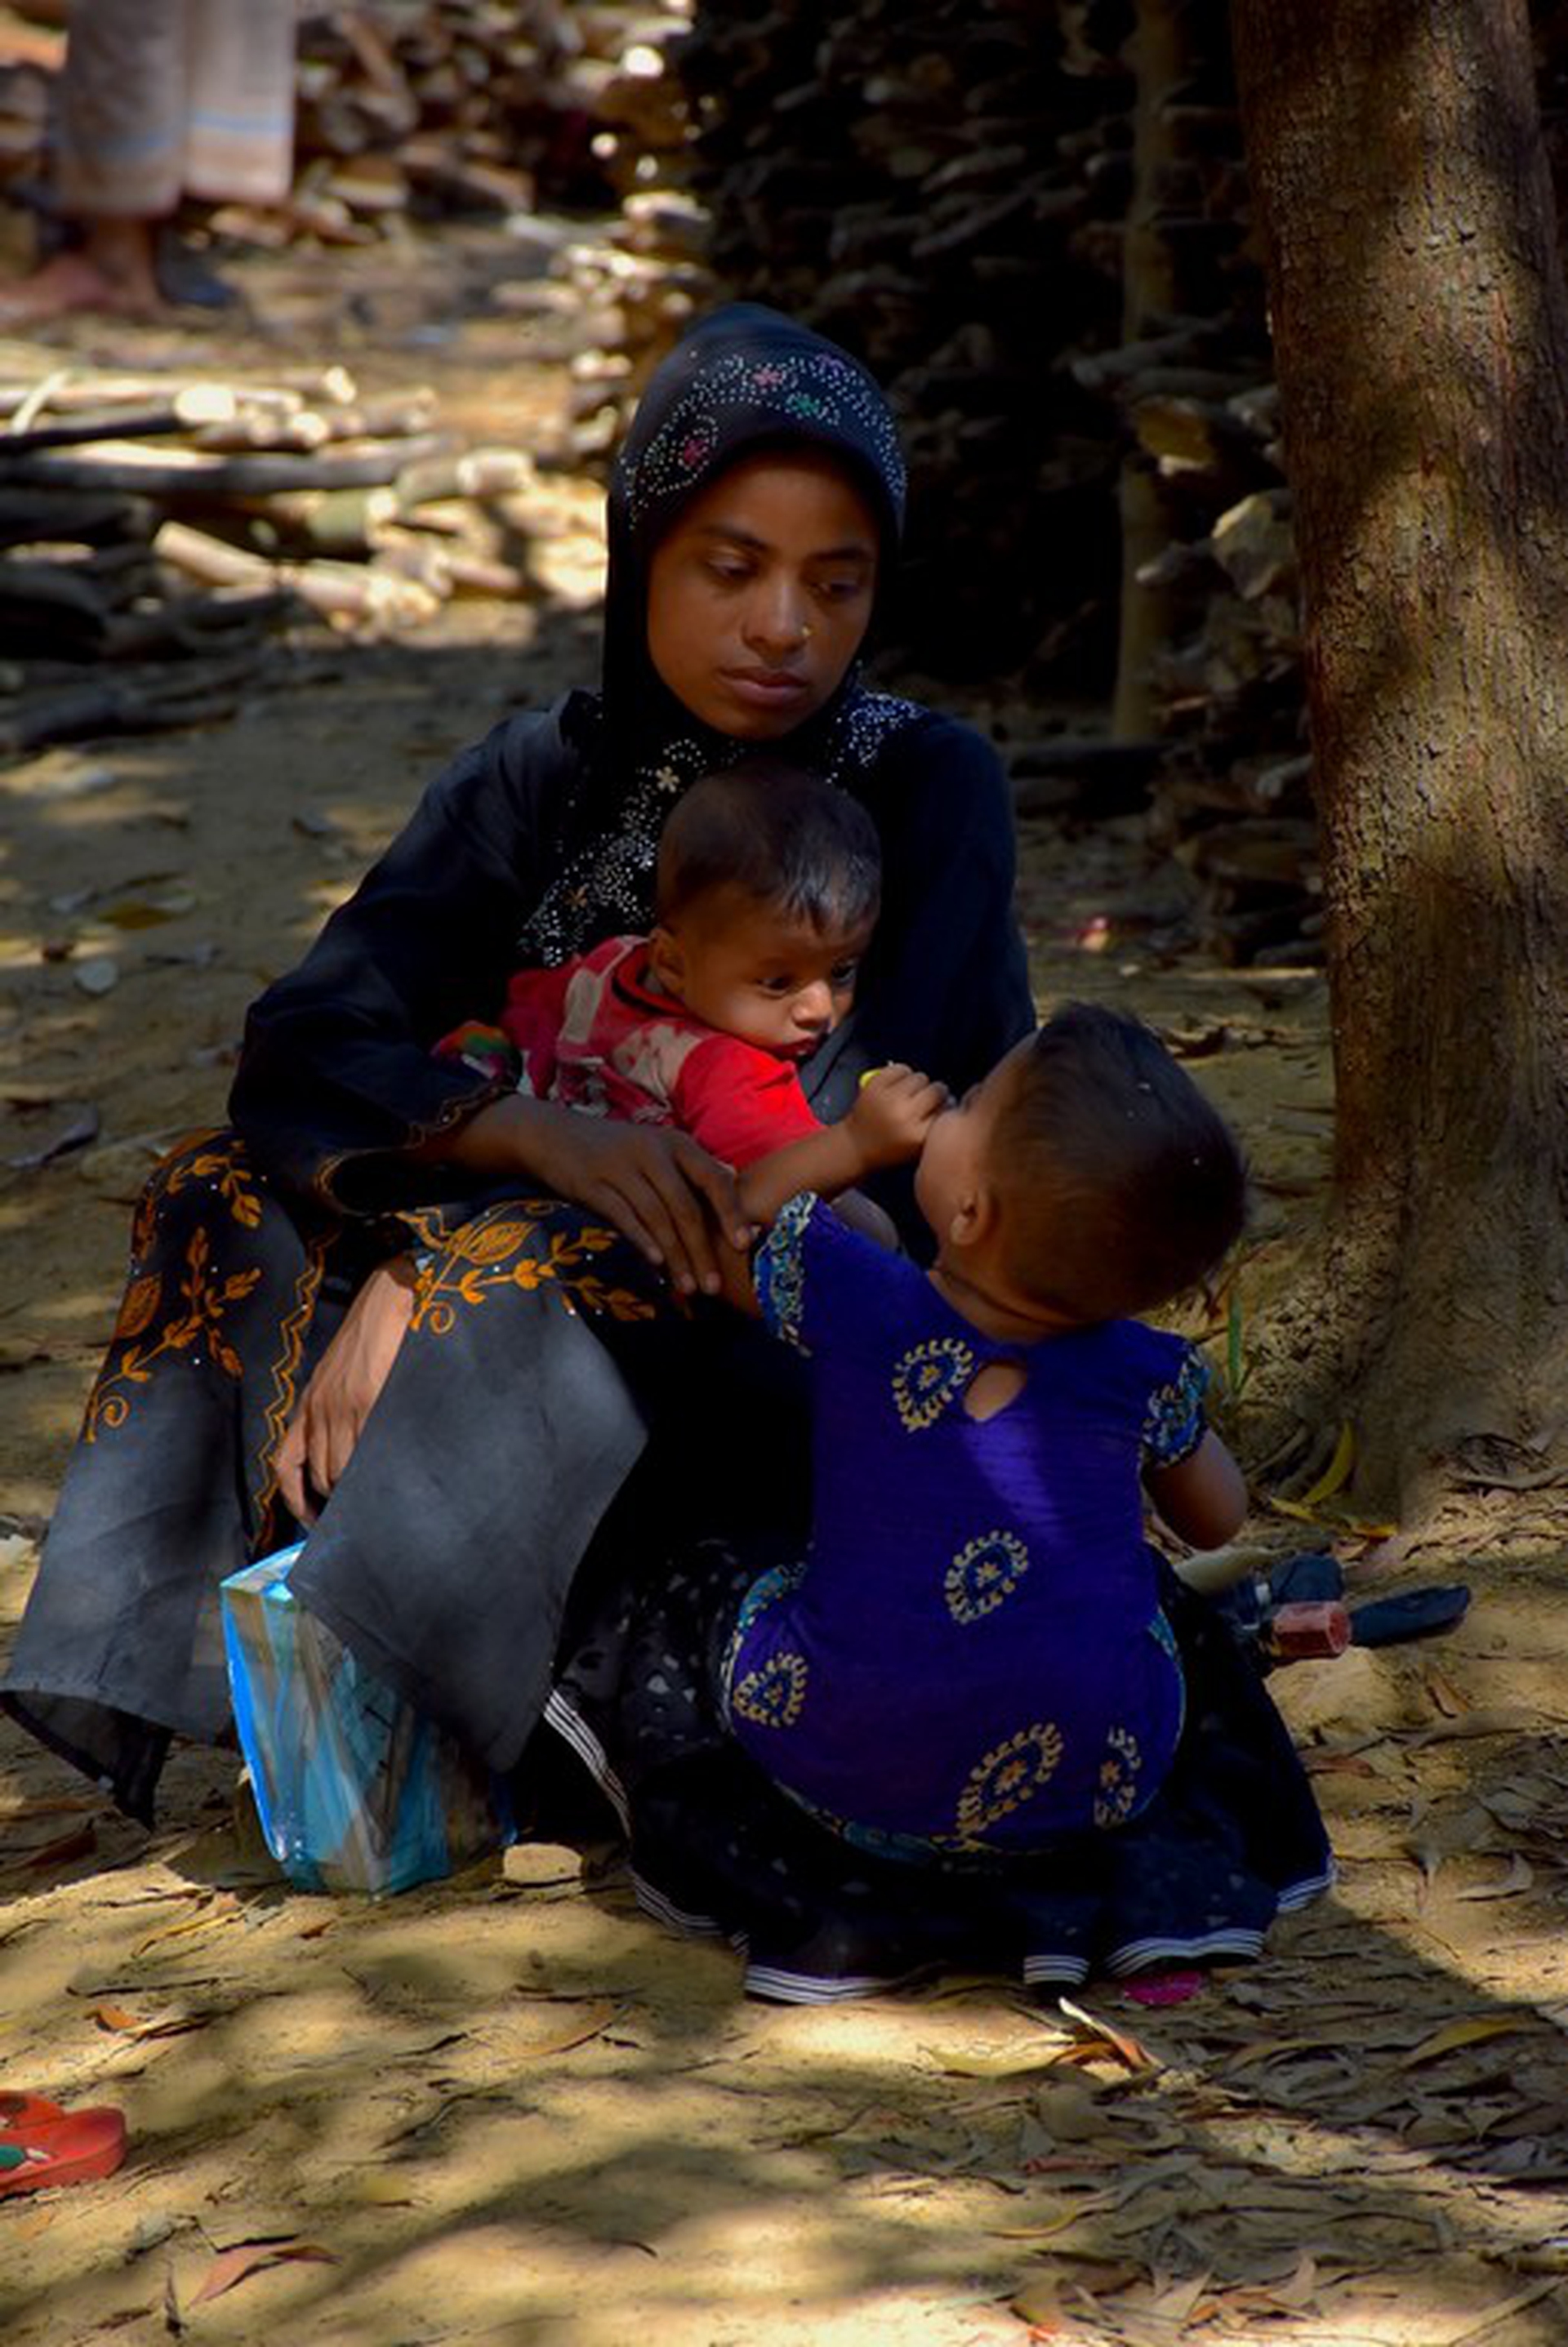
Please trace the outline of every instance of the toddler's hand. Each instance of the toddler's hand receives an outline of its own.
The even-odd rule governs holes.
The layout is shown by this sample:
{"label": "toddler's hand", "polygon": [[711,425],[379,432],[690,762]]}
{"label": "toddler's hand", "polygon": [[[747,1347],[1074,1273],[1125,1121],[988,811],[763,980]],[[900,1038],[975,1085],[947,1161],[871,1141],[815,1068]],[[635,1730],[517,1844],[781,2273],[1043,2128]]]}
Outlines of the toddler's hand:
{"label": "toddler's hand", "polygon": [[868,1071],[861,1080],[861,1090],[846,1119],[867,1170],[905,1162],[919,1154],[931,1126],[950,1103],[947,1088],[915,1069],[897,1063]]}

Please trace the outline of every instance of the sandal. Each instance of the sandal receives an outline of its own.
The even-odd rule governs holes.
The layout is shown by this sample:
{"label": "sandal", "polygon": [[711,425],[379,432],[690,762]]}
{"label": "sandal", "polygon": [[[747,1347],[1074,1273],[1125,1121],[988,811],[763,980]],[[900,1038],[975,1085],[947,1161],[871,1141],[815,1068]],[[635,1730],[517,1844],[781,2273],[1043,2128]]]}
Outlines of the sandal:
{"label": "sandal", "polygon": [[125,2157],[127,2131],[123,2113],[111,2106],[96,2106],[71,2113],[38,2096],[0,2092],[0,2197],[106,2178],[118,2168]]}

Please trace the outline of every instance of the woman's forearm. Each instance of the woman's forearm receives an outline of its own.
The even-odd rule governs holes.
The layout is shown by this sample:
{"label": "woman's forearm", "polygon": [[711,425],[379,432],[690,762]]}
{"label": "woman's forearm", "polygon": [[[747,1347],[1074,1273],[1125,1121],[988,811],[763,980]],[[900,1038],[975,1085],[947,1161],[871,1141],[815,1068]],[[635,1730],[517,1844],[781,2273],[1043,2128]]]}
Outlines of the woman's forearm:
{"label": "woman's forearm", "polygon": [[522,1174],[548,1187],[559,1183],[563,1152],[569,1153],[579,1122],[577,1111],[518,1093],[488,1101],[473,1114],[434,1134],[407,1153],[415,1163],[454,1165],[482,1179]]}

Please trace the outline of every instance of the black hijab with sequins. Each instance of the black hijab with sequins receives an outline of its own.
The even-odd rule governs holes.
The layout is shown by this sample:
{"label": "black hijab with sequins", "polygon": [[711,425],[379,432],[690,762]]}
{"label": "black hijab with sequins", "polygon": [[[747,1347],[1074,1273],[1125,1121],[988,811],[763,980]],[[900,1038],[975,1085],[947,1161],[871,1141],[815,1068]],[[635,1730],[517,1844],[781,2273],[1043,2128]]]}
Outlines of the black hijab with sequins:
{"label": "black hijab with sequins", "polygon": [[[804,447],[830,455],[867,498],[879,528],[885,577],[897,550],[903,518],[907,477],[896,426],[880,388],[861,364],[833,343],[761,304],[735,303],[715,312],[680,343],[651,378],[614,469],[608,502],[608,565],[601,693],[578,698],[569,726],[585,764],[576,839],[518,939],[521,960],[555,963],[611,930],[646,923],[658,835],[671,801],[698,775],[744,755],[748,746],[699,724],[659,679],[646,651],[646,599],[652,551],[690,500],[737,460],[766,447]],[[864,689],[854,666],[829,702],[787,740],[789,753],[850,790],[889,737],[920,716],[916,704]]]}

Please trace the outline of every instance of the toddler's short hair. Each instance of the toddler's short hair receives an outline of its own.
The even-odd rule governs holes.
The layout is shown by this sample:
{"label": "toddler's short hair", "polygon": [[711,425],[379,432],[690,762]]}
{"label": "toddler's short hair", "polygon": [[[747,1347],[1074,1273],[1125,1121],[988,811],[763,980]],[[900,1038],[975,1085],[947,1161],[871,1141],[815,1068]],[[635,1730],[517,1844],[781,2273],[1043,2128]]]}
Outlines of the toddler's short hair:
{"label": "toddler's short hair", "polygon": [[828,782],[780,758],[755,757],[701,777],[690,785],[666,819],[659,845],[655,885],[656,917],[672,922],[700,897],[726,885],[815,928],[851,930],[876,917],[881,885],[880,845],[875,823],[860,803]]}
{"label": "toddler's short hair", "polygon": [[1147,1311],[1171,1299],[1212,1272],[1243,1228],[1247,1204],[1247,1170],[1241,1148],[1223,1116],[1151,1030],[1139,1020],[1098,1006],[1070,1001],[1040,1027],[993,1136],[992,1176],[1003,1204],[1005,1259],[1009,1276],[1022,1292],[1088,1323]]}

